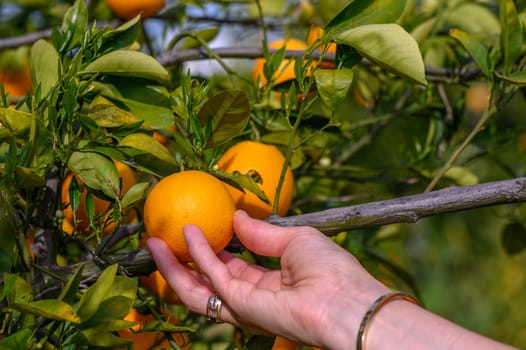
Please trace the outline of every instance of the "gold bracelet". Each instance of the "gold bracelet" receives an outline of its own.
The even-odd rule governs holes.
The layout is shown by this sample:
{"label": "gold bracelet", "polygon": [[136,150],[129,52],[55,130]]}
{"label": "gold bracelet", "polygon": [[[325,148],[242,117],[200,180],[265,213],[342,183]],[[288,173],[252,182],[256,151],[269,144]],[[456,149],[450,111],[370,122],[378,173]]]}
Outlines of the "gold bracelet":
{"label": "gold bracelet", "polygon": [[376,300],[369,308],[365,314],[361,322],[358,333],[356,347],[357,350],[365,350],[365,341],[369,323],[377,312],[386,304],[390,301],[398,299],[402,299],[413,303],[419,305],[418,300],[412,296],[401,292],[392,292],[383,295]]}

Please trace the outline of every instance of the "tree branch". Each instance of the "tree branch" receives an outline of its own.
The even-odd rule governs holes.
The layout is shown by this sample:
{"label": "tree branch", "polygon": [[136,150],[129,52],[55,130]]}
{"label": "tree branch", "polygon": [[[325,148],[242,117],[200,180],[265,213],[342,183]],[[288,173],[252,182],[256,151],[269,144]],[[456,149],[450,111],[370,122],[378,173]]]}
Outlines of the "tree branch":
{"label": "tree branch", "polygon": [[[468,210],[478,208],[505,204],[526,202],[526,177],[461,187],[454,186],[431,192],[362,204],[349,206],[300,215],[285,217],[273,216],[266,220],[270,223],[285,227],[296,226],[313,226],[328,235],[334,235],[340,232],[398,223],[413,223],[424,217]],[[84,262],[83,284],[90,284],[94,282],[103,269],[112,264],[119,263],[122,272],[130,276],[146,275],[157,269],[147,248],[128,252],[105,257],[104,261],[100,260]],[[69,266],[49,266],[48,279],[41,279],[38,290],[45,291],[52,290],[56,283],[49,276],[58,275],[67,280],[74,274],[79,265]],[[231,251],[241,251],[245,249],[235,238],[227,249]]]}
{"label": "tree branch", "polygon": [[462,211],[489,206],[526,201],[526,177],[461,187],[454,186],[431,192],[374,202],[332,209],[311,213],[286,217],[271,217],[266,221],[281,226],[313,226],[328,235],[333,235],[343,231],[372,227],[404,222],[413,223],[424,217]]}

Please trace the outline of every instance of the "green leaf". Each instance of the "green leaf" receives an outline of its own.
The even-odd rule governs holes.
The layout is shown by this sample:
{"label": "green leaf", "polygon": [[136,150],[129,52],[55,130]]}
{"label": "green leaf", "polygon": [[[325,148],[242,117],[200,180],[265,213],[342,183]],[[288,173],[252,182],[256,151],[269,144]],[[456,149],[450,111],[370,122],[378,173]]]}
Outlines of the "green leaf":
{"label": "green leaf", "polygon": [[486,7],[475,2],[467,1],[459,1],[457,6],[452,6],[448,8],[440,14],[440,18],[444,26],[451,28],[458,28],[466,32],[490,35],[499,33],[501,29],[499,22],[495,15]]}
{"label": "green leaf", "polygon": [[520,253],[526,250],[526,228],[520,223],[514,223],[506,224],[503,230],[501,236],[501,242],[503,247],[507,254],[511,255],[515,255]]}
{"label": "green leaf", "polygon": [[134,154],[134,155],[145,154],[159,159],[167,163],[175,164],[175,160],[173,156],[167,148],[165,147],[151,136],[147,134],[143,133],[134,133],[136,134],[131,134],[123,138],[119,143],[119,147],[127,147],[135,149],[140,152]]}
{"label": "green leaf", "polygon": [[473,35],[467,33],[461,30],[457,29],[453,29],[449,31],[449,35],[455,39],[460,42],[460,43],[468,53],[479,66],[483,73],[488,77],[491,75],[491,71],[488,60],[489,50],[485,45],[483,40],[481,40]]}
{"label": "green leaf", "polygon": [[113,264],[102,271],[96,282],[91,286],[87,290],[80,300],[77,309],[77,313],[81,320],[84,322],[90,319],[97,311],[111,289],[115,279],[118,266],[117,264]]}
{"label": "green leaf", "polygon": [[33,329],[25,328],[5,338],[0,340],[0,349],[11,350],[22,349],[26,348],[31,337],[33,333]]}
{"label": "green leaf", "polygon": [[17,166],[15,170],[16,187],[20,189],[25,189],[41,187],[45,186],[45,178],[40,175],[33,169],[25,167]]}
{"label": "green leaf", "polygon": [[55,299],[45,299],[23,304],[17,303],[12,306],[19,311],[31,313],[35,315],[45,317],[43,318],[58,320],[71,322],[76,324],[80,323],[80,318],[75,312],[72,306],[62,301]]}
{"label": "green leaf", "polygon": [[11,287],[5,292],[7,297],[8,305],[22,304],[31,302],[33,299],[31,288],[27,282],[22,278],[20,276],[9,273],[5,273],[4,276],[4,282],[7,286],[7,281],[10,281],[9,286]]}
{"label": "green leaf", "polygon": [[345,31],[363,25],[373,24],[392,23],[396,22],[401,17],[405,10],[407,1],[405,0],[394,1],[390,0],[353,0],[327,24],[325,28],[327,33],[333,33],[341,31]]}
{"label": "green leaf", "polygon": [[501,41],[501,47],[503,51],[503,66],[504,74],[509,73],[515,65],[522,53],[523,34],[522,29],[514,3],[512,0],[502,0],[500,3]]}
{"label": "green leaf", "polygon": [[88,21],[88,13],[84,0],[76,0],[74,4],[65,13],[61,27],[61,30],[65,39],[63,45],[60,49],[61,53],[67,51],[79,45],[84,35]]}
{"label": "green leaf", "polygon": [[84,269],[84,264],[79,266],[79,267],[72,278],[69,279],[66,285],[63,289],[58,299],[67,303],[71,304],[75,301],[77,292],[78,292],[80,284],[82,280],[82,273]]}
{"label": "green leaf", "polygon": [[121,200],[121,205],[125,208],[134,204],[145,198],[149,188],[149,183],[145,182],[141,183],[138,183],[134,185],[126,192]]}
{"label": "green leaf", "polygon": [[396,24],[373,24],[371,25],[365,25],[336,33],[332,38],[338,43],[348,45],[356,49],[360,54],[389,71],[395,74],[400,75],[423,85],[427,85],[423,60],[418,45],[412,36],[408,33],[400,26]]}
{"label": "green leaf", "polygon": [[185,326],[178,326],[166,321],[158,320],[148,322],[142,327],[141,332],[167,332],[171,333],[178,332],[196,332],[193,328]]}
{"label": "green leaf", "polygon": [[121,338],[113,334],[111,331],[101,332],[101,330],[97,328],[89,328],[81,331],[77,336],[75,340],[80,345],[89,345],[98,347],[111,348],[127,348],[131,344],[131,340],[127,339]]}
{"label": "green leaf", "polygon": [[[194,32],[193,34],[202,40],[208,42],[214,39],[217,35],[219,31],[219,27],[215,27],[211,28],[207,28]],[[180,49],[185,50],[200,47],[201,45],[199,41],[191,37],[187,37],[182,43]]]}
{"label": "green leaf", "polygon": [[144,121],[144,127],[149,127],[153,129],[160,128],[165,128],[174,123],[174,118],[170,103],[170,94],[167,89],[159,85],[152,85],[151,81],[143,79],[119,77],[112,79],[105,79],[105,84],[98,85],[99,93],[115,102],[120,107],[126,110]]}
{"label": "green leaf", "polygon": [[113,162],[108,158],[100,154],[93,152],[85,152],[77,151],[72,153],[67,163],[67,167],[74,173],[78,175],[84,184],[94,190],[100,191],[109,198],[118,199],[120,192],[120,182],[118,172]]}
{"label": "green leaf", "polygon": [[350,69],[342,69],[338,70],[328,69],[322,69],[315,71],[315,78],[317,89],[323,101],[333,110],[344,101],[347,95],[353,80],[353,71]]}
{"label": "green leaf", "polygon": [[517,72],[511,73],[507,75],[499,74],[498,72],[494,72],[495,75],[501,79],[509,83],[511,83],[517,86],[526,86],[526,71],[520,71],[522,72]]}
{"label": "green leaf", "polygon": [[100,57],[86,67],[80,74],[85,75],[99,74],[142,78],[154,81],[165,86],[170,86],[170,79],[168,71],[156,60],[151,56],[140,52],[128,50],[116,50]]}
{"label": "green leaf", "polygon": [[102,40],[101,51],[103,52],[114,51],[120,49],[126,48],[132,45],[136,39],[141,29],[141,25],[140,16],[137,16],[132,19],[126,22],[117,28],[113,30],[106,32],[102,35]]}
{"label": "green leaf", "polygon": [[99,95],[94,98],[89,107],[88,113],[88,117],[94,120],[99,127],[106,128],[114,128],[141,121],[141,120],[131,113],[120,108],[105,98]]}
{"label": "green leaf", "polygon": [[30,129],[33,118],[32,114],[20,110],[16,110],[9,108],[0,108],[0,140],[6,140],[13,136],[21,138],[27,138],[29,134]]}
{"label": "green leaf", "polygon": [[[11,258],[6,252],[4,249],[0,248],[0,274],[2,274],[10,271],[12,267]],[[2,300],[0,297],[0,301]]]}
{"label": "green leaf", "polygon": [[233,173],[219,172],[214,172],[214,175],[219,178],[226,183],[243,192],[244,194],[246,190],[255,194],[260,199],[266,203],[270,205],[269,199],[259,186],[258,181],[261,182],[256,178],[260,175],[256,173],[248,174],[242,174],[237,172]]}
{"label": "green leaf", "polygon": [[217,146],[225,143],[240,135],[245,128],[249,120],[250,114],[250,104],[246,93],[240,90],[235,90],[231,89],[222,91],[208,100],[198,112],[198,116],[200,123],[204,126],[210,123],[213,132],[208,140],[208,146]]}
{"label": "green leaf", "polygon": [[30,53],[30,68],[32,83],[35,90],[40,85],[42,97],[45,97],[57,82],[59,78],[59,68],[60,58],[55,48],[48,42],[46,40],[40,39],[33,44]]}

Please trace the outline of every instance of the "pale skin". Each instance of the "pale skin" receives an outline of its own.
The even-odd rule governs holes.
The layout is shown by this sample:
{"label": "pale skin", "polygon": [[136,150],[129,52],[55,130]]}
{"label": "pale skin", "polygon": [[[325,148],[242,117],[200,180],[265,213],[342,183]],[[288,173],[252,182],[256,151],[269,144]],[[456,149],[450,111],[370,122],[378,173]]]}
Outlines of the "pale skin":
{"label": "pale skin", "polygon": [[[208,244],[200,229],[194,225],[185,225],[184,234],[189,250],[200,272],[178,261],[163,241],[153,238],[148,240],[147,245],[161,273],[190,311],[205,315],[207,301],[210,295],[217,293],[223,303],[221,319],[256,334],[278,335],[300,343],[327,349],[354,349],[360,322],[369,307],[376,299],[390,290],[366,271],[354,256],[336,244],[316,229],[309,227],[280,227],[251,218],[241,211],[237,211],[234,216],[234,232],[246,248],[260,255],[280,257],[281,270],[270,270],[246,262],[225,251],[215,254]],[[393,344],[400,349],[514,349],[509,346],[474,333],[405,300],[393,300],[383,306],[370,322],[364,348],[377,350],[393,349]]]}

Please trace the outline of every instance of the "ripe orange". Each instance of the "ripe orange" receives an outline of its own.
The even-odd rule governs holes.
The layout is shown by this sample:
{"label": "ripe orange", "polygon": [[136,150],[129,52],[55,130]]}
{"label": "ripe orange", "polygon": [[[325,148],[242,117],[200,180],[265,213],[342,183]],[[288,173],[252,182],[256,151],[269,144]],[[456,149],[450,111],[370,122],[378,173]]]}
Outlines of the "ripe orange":
{"label": "ripe orange", "polygon": [[[257,184],[269,199],[270,205],[260,199],[253,193],[249,191],[242,192],[231,186],[227,186],[230,192],[237,208],[245,210],[250,216],[261,219],[268,217],[272,212],[273,204],[275,200],[276,189],[278,185],[281,171],[286,158],[275,146],[253,141],[242,141],[229,148],[221,157],[218,162],[218,166],[221,170],[229,173],[238,172],[242,174],[250,174],[255,172],[262,182]],[[280,192],[277,215],[284,216],[288,211],[292,202],[294,191],[294,179],[292,171],[289,165]]]}
{"label": "ripe orange", "polygon": [[12,96],[25,96],[27,92],[32,92],[32,86],[30,74],[29,65],[27,65],[22,68],[17,70],[4,69],[0,70],[0,84],[3,84],[5,92],[10,94]]}
{"label": "ripe orange", "polygon": [[118,16],[123,19],[128,20],[136,16],[140,13],[142,13],[142,18],[146,18],[151,17],[159,12],[163,8],[165,4],[165,0],[105,0],[106,3],[114,13]]}
{"label": "ripe orange", "polygon": [[[84,202],[86,197],[87,192],[86,188],[82,191],[80,204],[75,213],[76,227],[73,223],[73,211],[70,205],[69,188],[74,174],[69,172],[64,179],[61,190],[62,194],[62,202],[65,206],[63,210],[64,218],[62,228],[64,232],[72,234],[75,228],[80,231],[85,231],[89,224],[89,219],[86,214]],[[121,196],[125,194],[137,181],[133,169],[124,163],[114,160],[118,173],[122,180]],[[111,219],[112,211],[110,208],[111,204],[109,201],[93,196],[96,216],[106,213],[106,218]],[[126,222],[131,222],[135,216],[135,211],[127,212]],[[110,222],[104,229],[104,233],[110,233],[114,228],[114,223]],[[80,179],[76,177],[77,182],[81,183]]]}
{"label": "ripe orange", "polygon": [[296,350],[299,348],[299,344],[293,341],[287,339],[280,336],[276,336],[275,341],[272,347],[272,350]]}
{"label": "ripe orange", "polygon": [[[158,349],[165,348],[170,349],[171,345],[163,332],[144,332],[136,333],[139,331],[149,322],[155,321],[155,317],[150,314],[141,314],[136,308],[132,308],[128,315],[124,316],[124,320],[135,322],[139,323],[129,329],[119,331],[119,337],[133,340],[133,350],[139,350]],[[179,346],[184,346],[185,349],[189,349],[189,339],[187,334],[183,333],[172,333],[173,338]],[[176,324],[177,320],[171,315],[167,314],[167,321]]]}
{"label": "ripe orange", "polygon": [[145,202],[143,217],[147,237],[156,237],[165,241],[178,259],[183,262],[192,261],[183,234],[183,225],[192,223],[199,226],[204,233],[212,249],[217,253],[225,248],[233,236],[233,228],[232,224],[235,207],[232,197],[224,184],[211,174],[197,170],[188,170],[169,175],[161,179],[158,183],[154,185]]}
{"label": "ripe orange", "polygon": [[[273,75],[273,79],[275,80],[275,84],[279,84],[291,80],[295,79],[295,74],[294,69],[295,63],[293,59],[283,59],[280,65]],[[281,39],[274,41],[268,45],[269,48],[274,49],[279,49],[284,46],[285,46],[287,50],[304,50],[308,47],[306,43],[297,39],[291,38],[287,40]],[[264,86],[268,83],[263,71],[265,61],[264,57],[256,59],[253,71],[253,78],[255,82],[259,78],[261,82],[262,86]]]}

